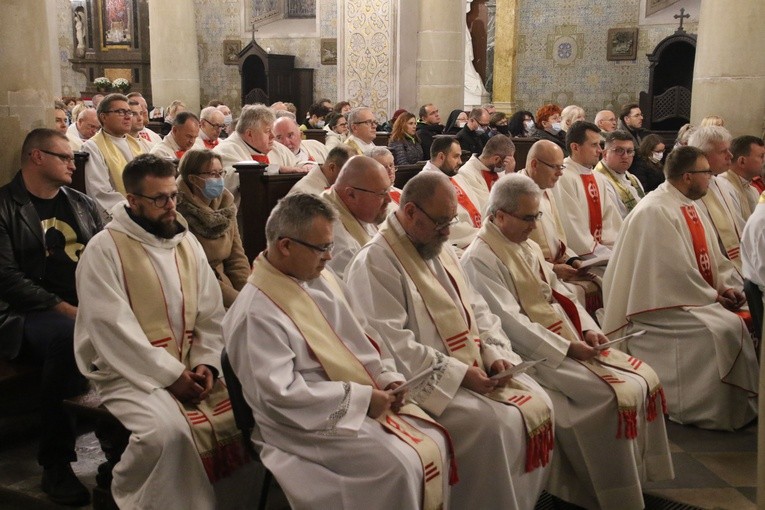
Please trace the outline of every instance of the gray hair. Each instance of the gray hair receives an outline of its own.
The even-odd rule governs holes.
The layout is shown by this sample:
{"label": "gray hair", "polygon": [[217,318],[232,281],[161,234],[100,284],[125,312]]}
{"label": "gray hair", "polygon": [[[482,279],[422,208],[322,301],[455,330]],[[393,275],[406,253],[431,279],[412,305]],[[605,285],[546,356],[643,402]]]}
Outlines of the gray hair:
{"label": "gray hair", "polygon": [[277,110],[275,113],[275,119],[286,118],[284,117],[289,118],[293,120],[294,121],[296,121],[296,115],[293,113],[287,110]]}
{"label": "gray hair", "polygon": [[391,151],[387,147],[381,146],[376,146],[366,152],[365,155],[374,158],[388,156],[388,155],[392,156]]}
{"label": "gray hair", "polygon": [[487,215],[494,215],[498,210],[502,210],[511,213],[517,210],[519,201],[522,196],[530,196],[537,197],[541,196],[541,190],[537,184],[529,177],[518,173],[503,176],[494,184],[490,193],[487,208]]}
{"label": "gray hair", "polygon": [[282,198],[272,210],[266,223],[265,230],[267,241],[267,245],[270,249],[282,237],[290,237],[298,239],[304,238],[312,227],[312,223],[315,217],[320,216],[331,222],[336,219],[336,213],[331,205],[325,200],[315,195],[303,193],[296,193]]}
{"label": "gray hair", "polygon": [[199,117],[202,120],[209,120],[213,114],[214,113],[219,111],[216,107],[210,106],[208,106],[201,110]]}
{"label": "gray hair", "polygon": [[420,206],[426,202],[434,193],[438,186],[442,186],[448,188],[454,193],[454,189],[449,178],[443,172],[420,172],[408,181],[403,189],[400,201],[401,208],[407,203],[412,202]]}
{"label": "gray hair", "polygon": [[713,148],[713,144],[720,142],[732,142],[732,136],[726,128],[719,126],[705,126],[703,127],[699,127],[696,131],[692,133],[688,140],[688,145],[699,148],[705,153],[709,152]]}
{"label": "gray hair", "polygon": [[273,124],[275,121],[275,117],[272,110],[264,105],[247,105],[242,108],[237,124],[236,130],[240,135],[245,133],[249,129],[265,124]]}
{"label": "gray hair", "polygon": [[349,127],[353,125],[360,120],[360,116],[363,111],[371,111],[371,108],[363,106],[354,108],[348,112],[347,116],[347,120]]}
{"label": "gray hair", "polygon": [[583,108],[577,105],[567,105],[561,112],[561,121],[562,127],[565,131],[571,125],[575,122],[575,119],[581,114],[584,118],[585,112]]}

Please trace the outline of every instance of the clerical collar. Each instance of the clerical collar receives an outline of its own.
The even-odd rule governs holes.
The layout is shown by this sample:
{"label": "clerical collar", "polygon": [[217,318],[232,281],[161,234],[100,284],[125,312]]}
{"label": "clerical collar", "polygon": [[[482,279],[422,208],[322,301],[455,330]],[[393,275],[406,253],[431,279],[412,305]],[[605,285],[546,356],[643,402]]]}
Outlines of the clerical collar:
{"label": "clerical collar", "polygon": [[161,239],[171,239],[186,230],[177,220],[174,222],[175,228],[175,232],[171,234],[169,232],[165,232],[154,222],[142,217],[135,215],[127,205],[125,209],[129,217],[137,224],[147,232]]}

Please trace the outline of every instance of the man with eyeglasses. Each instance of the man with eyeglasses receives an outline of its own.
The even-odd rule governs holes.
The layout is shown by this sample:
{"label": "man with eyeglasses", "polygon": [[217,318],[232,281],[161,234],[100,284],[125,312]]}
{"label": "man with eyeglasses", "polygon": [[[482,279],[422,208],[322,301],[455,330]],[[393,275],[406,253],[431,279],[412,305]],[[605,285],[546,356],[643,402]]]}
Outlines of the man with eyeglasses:
{"label": "man with eyeglasses", "polygon": [[608,196],[619,212],[622,219],[630,212],[645,195],[642,185],[638,179],[628,171],[633,162],[635,155],[635,151],[632,137],[624,131],[618,130],[605,134],[604,157],[595,167],[595,171],[606,177]]}
{"label": "man with eyeglasses", "polygon": [[383,338],[401,373],[409,378],[432,366],[436,373],[412,390],[413,399],[449,431],[454,440],[455,452],[460,464],[460,483],[452,489],[452,508],[533,508],[547,479],[552,445],[552,406],[543,389],[526,374],[508,376],[502,373],[522,360],[513,351],[497,317],[489,311],[485,301],[469,285],[453,250],[445,245],[458,212],[455,189],[445,174],[429,171],[418,174],[405,185],[398,211],[387,218],[374,238],[360,250],[349,266],[346,276],[353,298],[367,314],[368,322]]}
{"label": "man with eyeglasses", "polygon": [[213,484],[238,469],[246,459],[225,388],[218,379],[222,346],[221,322],[224,312],[220,287],[202,248],[188,228],[186,220],[175,211],[179,195],[173,163],[151,154],[139,156],[126,165],[123,175],[126,199],[113,209],[113,220],[88,245],[77,272],[77,290],[81,298],[75,333],[75,355],[81,371],[96,386],[104,406],[132,433],[128,446],[113,470],[112,494],[119,508],[141,508],[148,502],[160,508],[217,508]]}
{"label": "man with eyeglasses", "polygon": [[432,509],[449,507],[449,485],[457,480],[448,434],[414,404],[404,405],[404,393],[390,393],[405,380],[394,368],[389,356],[378,348],[384,341],[368,326],[365,316],[343,283],[325,266],[332,257],[334,209],[325,200],[309,194],[294,194],[279,201],[266,222],[267,249],[254,260],[251,277],[224,319],[223,330],[229,359],[240,380],[260,433],[261,459],[274,475],[294,508]]}
{"label": "man with eyeglasses", "polygon": [[206,148],[210,150],[214,149],[220,141],[220,137],[222,130],[226,127],[224,114],[214,106],[208,106],[200,111],[200,121],[199,138]]}
{"label": "man with eyeglasses", "polygon": [[342,169],[336,181],[331,188],[322,193],[322,197],[332,205],[337,213],[337,217],[333,223],[334,247],[331,253],[332,258],[328,263],[329,267],[343,279],[348,265],[357,252],[376,234],[378,225],[384,221],[391,199],[389,192],[391,184],[387,171],[380,163],[368,156],[352,156]]}
{"label": "man with eyeglasses", "polygon": [[608,340],[593,319],[552,271],[540,248],[530,237],[531,232],[539,228],[541,195],[539,187],[527,176],[515,174],[502,177],[491,192],[485,221],[476,239],[459,260],[470,282],[487,302],[490,310],[500,318],[503,329],[512,340],[514,350],[527,361],[546,359],[535,367],[534,377],[547,391],[555,407],[556,421],[555,437],[559,447],[553,459],[547,492],[583,508],[618,509],[641,509],[645,507],[641,487],[642,482],[673,479],[672,464],[662,411],[661,387],[658,376],[646,363],[631,362],[623,352],[599,347]]}
{"label": "man with eyeglasses", "polygon": [[138,155],[146,152],[144,147],[135,139],[129,135],[132,125],[133,113],[129,106],[127,97],[121,94],[109,94],[98,104],[97,113],[101,128],[97,133],[83,144],[82,151],[90,154],[85,167],[85,187],[87,195],[95,200],[105,222],[111,218],[110,213],[111,209],[124,200],[125,192],[122,182],[122,172],[126,164]]}
{"label": "man with eyeglasses", "polygon": [[594,314],[596,310],[602,307],[602,292],[595,275],[585,270],[580,270],[581,260],[568,244],[553,189],[563,173],[565,167],[563,150],[556,143],[549,140],[539,140],[532,145],[527,156],[525,169],[519,170],[519,174],[529,176],[541,190],[540,210],[543,214],[537,224],[537,228],[532,230],[529,237],[540,247],[546,261],[552,265],[552,269],[558,279],[564,282],[568,289],[576,296],[578,303],[584,306],[590,314]]}
{"label": "man with eyeglasses", "polygon": [[456,138],[459,142],[463,151],[467,151],[476,156],[482,153],[485,145],[489,139],[487,132],[490,121],[490,114],[483,108],[473,108],[470,112],[465,126],[457,133]]}
{"label": "man with eyeglasses", "polygon": [[171,130],[160,143],[156,144],[151,150],[151,154],[170,160],[180,160],[187,150],[203,150],[205,146],[202,140],[198,138],[200,130],[200,120],[194,113],[187,111],[181,111],[174,117]]}
{"label": "man with eyeglasses", "polygon": [[723,252],[732,262],[738,271],[742,271],[742,264],[740,254],[740,245],[741,233],[744,227],[743,219],[736,217],[735,210],[736,206],[732,195],[733,191],[730,183],[722,176],[730,167],[732,159],[730,148],[732,137],[726,128],[719,126],[705,126],[697,129],[688,140],[688,145],[702,150],[706,156],[712,175],[709,184],[709,192],[698,200],[699,209],[710,219],[718,238],[719,245]]}
{"label": "man with eyeglasses", "polygon": [[[569,128],[566,138],[566,144],[569,148],[570,156],[564,159],[565,168],[554,190],[555,196],[566,237],[572,250],[580,257],[590,256],[609,257],[614,243],[621,227],[622,219],[614,203],[608,198],[606,177],[592,170],[598,164],[602,151],[600,145],[600,130],[596,125],[585,121],[577,121]],[[602,277],[604,269],[601,265],[590,270]]]}
{"label": "man with eyeglasses", "polygon": [[715,231],[707,216],[700,209],[698,199],[708,194],[712,170],[703,152],[695,146],[675,148],[669,155],[665,164],[666,181],[640,201],[625,220],[604,278],[605,313],[602,326],[614,338],[644,330],[645,334],[622,344],[629,353],[649,363],[657,371],[664,387],[670,420],[707,429],[735,430],[748,424],[756,415],[756,397],[758,389],[758,364],[753,342],[740,312],[746,302],[741,276],[719,247]]}
{"label": "man with eyeglasses", "polygon": [[62,400],[82,392],[85,386],[74,360],[73,342],[75,319],[78,312],[78,297],[75,287],[75,273],[84,247],[102,227],[101,217],[93,200],[69,187],[75,167],[73,154],[66,136],[52,129],[35,129],[28,134],[22,145],[21,168],[11,182],[0,189],[0,253],[4,266],[0,274],[0,357],[43,366],[40,378],[40,438],[37,460],[43,467],[42,491],[59,504],[82,506],[90,501],[89,492],[73,473],[70,464],[76,460],[75,447],[76,432],[73,420],[62,407]]}
{"label": "man with eyeglasses", "polygon": [[642,127],[644,117],[638,103],[628,103],[621,108],[617,125],[617,129],[627,132],[632,138],[634,142],[634,149],[638,149],[643,138],[651,133]]}
{"label": "man with eyeglasses", "polygon": [[377,120],[371,108],[365,107],[358,107],[353,109],[348,113],[347,122],[350,134],[344,143],[349,146],[355,155],[364,155],[370,150],[375,147],[374,141],[377,134]]}
{"label": "man with eyeglasses", "polygon": [[101,127],[98,121],[98,117],[95,109],[85,107],[78,115],[74,122],[69,127],[66,134],[69,140],[72,151],[80,151],[84,142],[92,137]]}

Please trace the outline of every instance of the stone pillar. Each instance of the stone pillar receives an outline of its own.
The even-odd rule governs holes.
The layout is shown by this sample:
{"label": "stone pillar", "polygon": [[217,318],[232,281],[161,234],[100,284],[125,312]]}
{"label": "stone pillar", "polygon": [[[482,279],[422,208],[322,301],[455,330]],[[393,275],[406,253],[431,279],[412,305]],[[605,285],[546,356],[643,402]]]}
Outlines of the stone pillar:
{"label": "stone pillar", "polygon": [[26,134],[34,128],[53,127],[53,84],[61,79],[53,76],[55,57],[51,50],[49,33],[56,28],[48,25],[47,0],[6,0],[0,10],[0,48],[4,48],[0,54],[0,146],[6,148],[0,152],[0,185],[7,183],[19,168],[21,145]]}
{"label": "stone pillar", "polygon": [[706,115],[719,115],[724,117],[727,127],[734,136],[748,134],[761,136],[765,125],[765,52],[761,51],[765,44],[765,34],[760,23],[765,17],[765,3],[761,0],[741,0],[734,2],[722,2],[715,0],[702,0],[698,28],[698,42],[695,61],[692,100],[691,122],[696,125]]}
{"label": "stone pillar", "polygon": [[177,99],[183,101],[189,110],[199,114],[200,108],[200,85],[194,0],[151,0],[148,1],[152,95],[152,103],[166,107],[172,101]]}
{"label": "stone pillar", "polygon": [[[439,107],[444,123],[450,111],[462,107],[464,83],[464,31],[466,30],[464,4],[463,0],[419,0],[419,24],[417,44],[417,82],[416,105],[417,109],[423,104],[433,103]],[[398,52],[403,53],[408,49],[400,47]],[[417,110],[411,110],[417,115]]]}
{"label": "stone pillar", "polygon": [[492,91],[493,103],[499,111],[510,112],[514,110],[514,83],[516,63],[516,39],[518,11],[520,0],[496,0],[495,30],[494,61]]}

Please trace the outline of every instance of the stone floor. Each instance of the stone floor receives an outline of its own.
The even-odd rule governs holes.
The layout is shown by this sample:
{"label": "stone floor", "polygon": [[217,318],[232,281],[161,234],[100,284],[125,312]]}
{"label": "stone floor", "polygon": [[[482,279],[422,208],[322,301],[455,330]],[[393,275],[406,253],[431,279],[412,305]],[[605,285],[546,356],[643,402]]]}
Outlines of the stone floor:
{"label": "stone floor", "polygon": [[[734,433],[714,432],[668,423],[667,427],[672,449],[676,478],[672,482],[648,483],[645,488],[649,508],[658,510],[688,508],[739,510],[756,509],[756,425]],[[40,490],[39,481],[41,471],[35,461],[36,444],[33,423],[19,425],[17,417],[14,426],[21,429],[8,434],[0,424],[0,510],[48,510],[64,508],[48,502]],[[104,459],[93,432],[85,432],[77,441],[78,460],[73,469],[89,487],[94,487],[96,468]],[[272,496],[268,506],[269,510],[289,509],[282,494],[276,489],[271,492]],[[668,504],[650,496],[656,496],[689,506]],[[545,503],[538,508],[553,508]]]}

